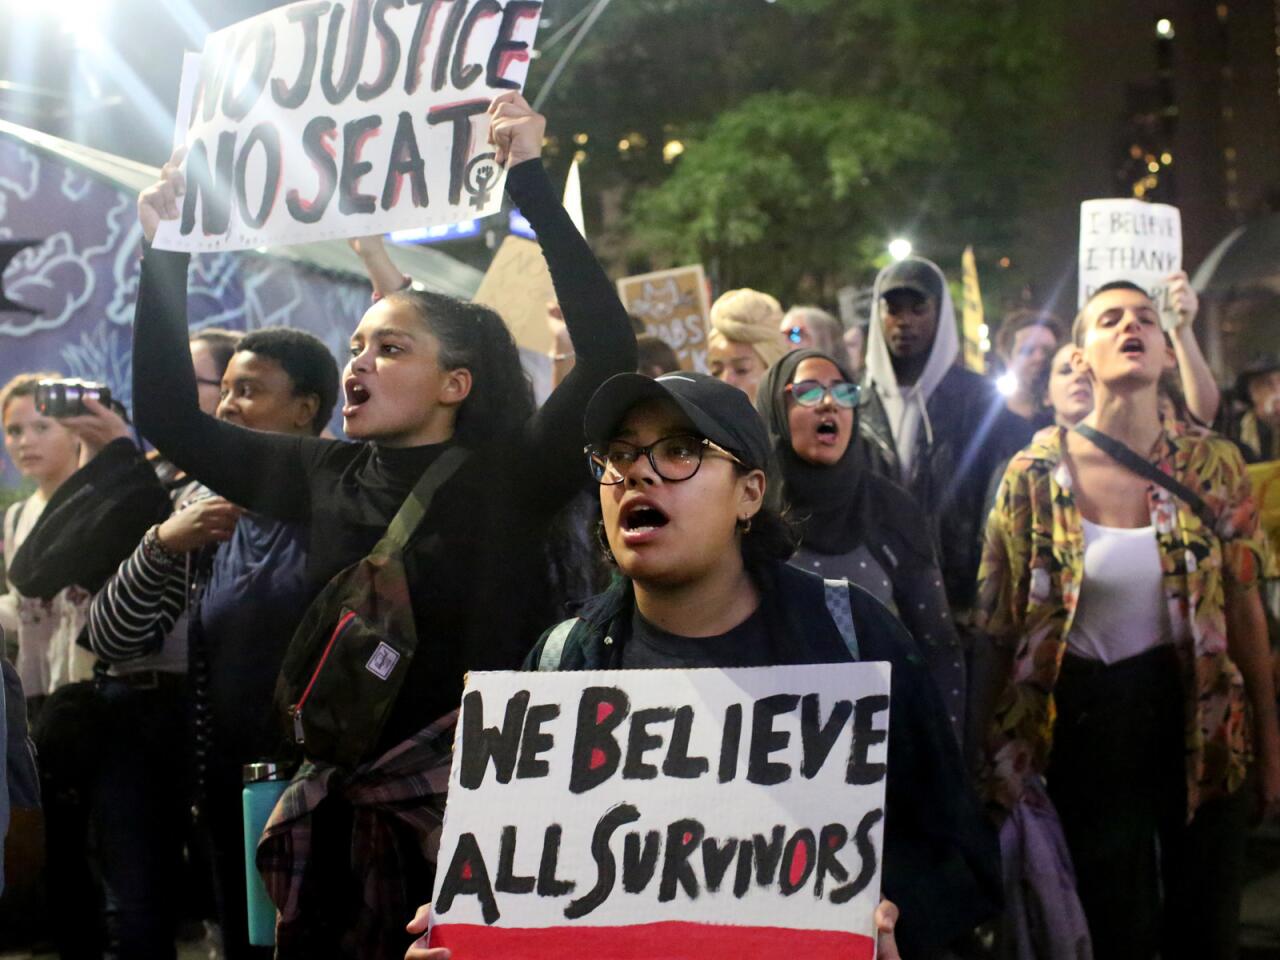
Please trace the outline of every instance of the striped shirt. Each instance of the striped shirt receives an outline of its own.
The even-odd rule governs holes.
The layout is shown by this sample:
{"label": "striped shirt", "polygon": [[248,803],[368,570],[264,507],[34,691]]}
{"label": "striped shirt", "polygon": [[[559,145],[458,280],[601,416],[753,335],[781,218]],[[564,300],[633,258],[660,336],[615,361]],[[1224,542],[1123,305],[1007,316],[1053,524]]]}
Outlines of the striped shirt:
{"label": "striped shirt", "polygon": [[[90,648],[102,660],[111,665],[110,672],[116,674],[147,670],[183,673],[187,672],[187,608],[188,558],[171,561],[147,553],[140,543],[95,597],[89,611],[87,636]],[[193,484],[185,487],[175,497],[180,507],[211,494],[206,488]]]}

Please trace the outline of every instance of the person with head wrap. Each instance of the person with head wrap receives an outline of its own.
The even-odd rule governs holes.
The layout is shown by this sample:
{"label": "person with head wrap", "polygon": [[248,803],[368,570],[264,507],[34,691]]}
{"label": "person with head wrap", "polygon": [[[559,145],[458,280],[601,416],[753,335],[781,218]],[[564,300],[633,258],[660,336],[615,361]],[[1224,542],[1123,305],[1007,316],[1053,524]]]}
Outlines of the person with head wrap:
{"label": "person with head wrap", "polygon": [[759,384],[768,368],[787,353],[788,345],[780,331],[783,315],[781,306],[774,296],[744,288],[726,292],[715,301],[710,312],[711,330],[708,335],[708,368],[711,375],[740,389],[754,402]]}
{"label": "person with head wrap", "polygon": [[791,352],[768,370],[757,396],[757,407],[766,424],[774,454],[769,476],[769,492],[776,508],[786,508],[798,527],[801,542],[790,563],[825,578],[844,578],[872,593],[902,619],[934,677],[958,737],[964,715],[965,672],[960,642],[952,620],[927,521],[909,495],[894,482],[867,469],[863,439],[858,434],[858,407],[862,391],[843,363],[822,351],[804,349]]}
{"label": "person with head wrap", "polygon": [[860,418],[873,469],[900,484],[910,493],[931,523],[952,612],[958,619],[973,605],[985,514],[985,495],[991,474],[1031,439],[1031,425],[1008,410],[988,379],[957,365],[959,342],[953,303],[941,270],[929,260],[909,257],[882,270],[875,283],[873,313],[869,329],[864,385],[867,394]]}

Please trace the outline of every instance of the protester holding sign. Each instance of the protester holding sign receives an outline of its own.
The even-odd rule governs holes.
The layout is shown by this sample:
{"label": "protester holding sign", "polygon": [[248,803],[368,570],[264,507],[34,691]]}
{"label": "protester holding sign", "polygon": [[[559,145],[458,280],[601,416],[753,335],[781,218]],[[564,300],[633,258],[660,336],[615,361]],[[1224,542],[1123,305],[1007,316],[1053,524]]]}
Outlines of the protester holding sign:
{"label": "protester holding sign", "polygon": [[[581,485],[579,418],[592,391],[611,374],[635,367],[635,337],[611,284],[565,213],[539,161],[545,123],[518,94],[504,94],[489,109],[498,162],[509,165],[507,191],[536,228],[577,353],[577,366],[535,415],[515,344],[496,313],[438,295],[404,291],[385,297],[369,310],[352,335],[351,357],[343,376],[346,442],[258,433],[200,415],[193,402],[194,384],[185,353],[185,256],[150,250],[144,259],[135,330],[134,389],[140,429],[167,455],[217,492],[257,513],[309,525],[308,585],[314,596],[335,574],[368,554],[425,471],[451,450],[464,447],[472,455],[436,490],[432,506],[403,555],[419,649],[400,669],[407,672],[372,749],[342,779],[342,795],[326,792],[334,769],[326,763],[313,764],[284,800],[296,816],[282,826],[278,883],[289,889],[289,908],[280,925],[281,955],[331,955],[341,942],[343,955],[386,957],[404,951],[403,916],[430,895],[430,872],[421,852],[421,823],[440,816],[435,797],[422,796],[431,766],[446,761],[413,736],[457,705],[465,670],[518,664],[537,621],[544,617],[542,537],[551,518]],[[176,217],[183,183],[171,164],[163,181],[140,196],[140,215],[148,238],[163,217]],[[331,872],[320,881],[287,855],[300,855],[308,830],[311,855]],[[411,791],[390,813],[379,812],[384,787]],[[374,676],[396,676],[397,659],[384,655],[369,663]],[[378,846],[351,843],[352,822],[382,838]],[[399,744],[395,773],[372,762]],[[361,903],[359,892],[371,877],[377,877],[375,903]]]}
{"label": "protester holding sign", "polygon": [[824,581],[785,564],[794,547],[788,527],[765,499],[769,441],[763,423],[743,393],[706,375],[682,371],[653,380],[637,374],[615,376],[596,393],[585,415],[591,468],[600,485],[604,534],[621,578],[584,607],[581,617],[549,631],[530,655],[530,668],[571,670],[761,666],[889,660],[892,670],[882,894],[903,911],[895,933],[905,956],[925,956],[969,930],[998,909],[999,863],[994,838],[968,787],[941,702],[902,625],[869,593],[840,581]]}
{"label": "protester holding sign", "polygon": [[1096,406],[1079,427],[1045,430],[1007,468],[988,527],[979,584],[978,623],[992,639],[1003,677],[990,731],[985,779],[990,799],[1012,809],[1029,789],[1026,778],[1046,776],[1048,792],[1060,815],[1097,958],[1136,960],[1161,956],[1231,957],[1235,956],[1250,759],[1266,813],[1280,808],[1280,748],[1263,610],[1258,592],[1259,550],[1257,514],[1244,465],[1233,444],[1204,430],[1168,428],[1157,412],[1158,379],[1171,362],[1157,309],[1143,288],[1123,281],[1100,288],[1074,324],[1075,358],[1091,372]]}
{"label": "protester holding sign", "polygon": [[801,542],[790,563],[820,576],[844,578],[871,593],[900,617],[934,676],[952,724],[959,736],[965,711],[965,674],[961,644],[950,614],[929,528],[908,494],[891,481],[868,470],[857,424],[861,388],[834,357],[812,349],[793,351],[768,370],[755,403],[768,428],[772,447],[771,497],[777,507],[785,506],[800,523]]}

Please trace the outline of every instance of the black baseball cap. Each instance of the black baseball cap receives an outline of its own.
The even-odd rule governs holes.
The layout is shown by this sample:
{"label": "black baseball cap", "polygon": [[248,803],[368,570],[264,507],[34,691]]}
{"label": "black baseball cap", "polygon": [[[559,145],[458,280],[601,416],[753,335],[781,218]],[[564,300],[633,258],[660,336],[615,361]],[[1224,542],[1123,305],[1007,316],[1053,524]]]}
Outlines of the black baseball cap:
{"label": "black baseball cap", "polygon": [[588,403],[584,420],[585,433],[589,443],[602,446],[609,441],[628,410],[643,400],[670,400],[680,408],[701,435],[735,456],[749,469],[765,469],[769,454],[769,442],[763,421],[743,391],[706,374],[688,371],[676,371],[654,379],[637,373],[617,374],[602,384]]}
{"label": "black baseball cap", "polygon": [[882,297],[896,290],[910,290],[926,298],[931,298],[938,302],[942,300],[942,280],[937,270],[926,261],[916,258],[908,258],[893,264],[886,268],[881,277],[879,290]]}

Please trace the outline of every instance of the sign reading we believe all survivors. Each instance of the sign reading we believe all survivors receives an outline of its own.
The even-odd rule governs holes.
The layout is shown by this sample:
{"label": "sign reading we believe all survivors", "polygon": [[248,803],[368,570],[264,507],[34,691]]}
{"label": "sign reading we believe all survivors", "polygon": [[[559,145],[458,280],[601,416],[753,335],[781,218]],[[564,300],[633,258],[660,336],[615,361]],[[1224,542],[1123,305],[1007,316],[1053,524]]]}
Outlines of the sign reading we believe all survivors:
{"label": "sign reading we believe all survivors", "polygon": [[541,0],[303,0],[246,20],[210,35],[200,58],[199,80],[177,125],[188,150],[184,165],[187,188],[179,220],[162,222],[155,244],[163,249],[191,251],[230,250],[340,238],[459,222],[499,211],[505,175],[487,142],[489,105],[496,95],[523,87],[542,8]]}
{"label": "sign reading we believe all survivors", "polygon": [[464,691],[437,870],[430,945],[450,947],[459,958],[584,956],[599,960],[736,960],[780,951],[809,960],[870,960],[875,949],[874,914],[879,894],[888,734],[890,666],[886,662],[764,668],[470,674]]}

